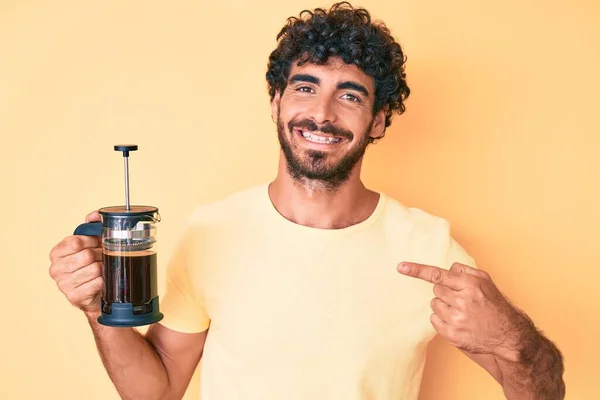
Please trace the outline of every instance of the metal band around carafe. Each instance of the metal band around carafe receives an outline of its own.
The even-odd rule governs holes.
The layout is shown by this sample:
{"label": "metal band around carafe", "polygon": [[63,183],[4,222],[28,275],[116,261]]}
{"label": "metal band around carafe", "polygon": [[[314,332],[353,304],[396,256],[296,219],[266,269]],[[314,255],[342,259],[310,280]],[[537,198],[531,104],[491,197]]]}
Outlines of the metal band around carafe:
{"label": "metal band around carafe", "polygon": [[[157,228],[153,226],[149,228],[144,227],[144,229],[134,230],[122,230],[104,229],[104,237],[108,238],[123,239],[147,239],[155,237]],[[148,226],[150,224],[144,224]]]}
{"label": "metal band around carafe", "polygon": [[140,227],[143,229],[127,230],[104,229],[103,242],[105,249],[112,251],[138,251],[151,248],[156,241],[156,227],[148,223],[140,223],[135,227]]}

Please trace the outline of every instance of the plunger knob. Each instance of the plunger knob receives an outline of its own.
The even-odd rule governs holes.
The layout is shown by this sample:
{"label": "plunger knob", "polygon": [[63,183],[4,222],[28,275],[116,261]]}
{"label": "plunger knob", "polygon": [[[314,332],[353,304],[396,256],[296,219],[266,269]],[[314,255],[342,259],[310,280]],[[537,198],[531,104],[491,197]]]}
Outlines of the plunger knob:
{"label": "plunger knob", "polygon": [[126,145],[115,145],[114,148],[115,151],[119,151],[123,152],[123,156],[126,157],[130,156],[129,155],[129,151],[134,151],[138,150],[138,146],[137,145],[133,145],[130,144]]}

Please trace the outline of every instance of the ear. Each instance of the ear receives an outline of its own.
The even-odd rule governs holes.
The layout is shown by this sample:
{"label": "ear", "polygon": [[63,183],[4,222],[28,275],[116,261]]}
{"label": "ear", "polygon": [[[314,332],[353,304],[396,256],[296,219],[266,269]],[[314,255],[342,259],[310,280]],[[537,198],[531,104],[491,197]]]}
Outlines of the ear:
{"label": "ear", "polygon": [[280,93],[281,92],[277,91],[276,92],[272,101],[271,100],[271,105],[272,119],[275,123],[277,121],[278,113],[279,115],[280,97]]}
{"label": "ear", "polygon": [[373,139],[377,139],[381,138],[385,130],[385,124],[386,116],[385,114],[389,107],[387,105],[381,109],[375,116],[372,129],[369,136]]}

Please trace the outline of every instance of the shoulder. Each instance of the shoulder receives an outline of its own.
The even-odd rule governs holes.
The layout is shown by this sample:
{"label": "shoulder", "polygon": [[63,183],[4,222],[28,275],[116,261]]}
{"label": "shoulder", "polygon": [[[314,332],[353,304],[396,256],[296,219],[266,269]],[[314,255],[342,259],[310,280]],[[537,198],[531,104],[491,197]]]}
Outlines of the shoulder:
{"label": "shoulder", "polygon": [[441,267],[449,268],[454,261],[477,268],[475,261],[471,256],[454,237],[449,221],[443,217],[429,213],[420,208],[407,206],[395,199],[386,196],[386,206],[384,220],[388,226],[398,232],[402,232],[404,238],[413,246],[427,249],[427,252],[432,253],[434,249],[438,249],[445,257],[440,264]]}
{"label": "shoulder", "polygon": [[413,232],[418,232],[430,234],[436,233],[450,235],[450,224],[445,218],[428,212],[420,208],[406,205],[400,201],[384,193],[380,193],[385,202],[385,209],[383,215],[384,223],[402,229],[407,229]]}

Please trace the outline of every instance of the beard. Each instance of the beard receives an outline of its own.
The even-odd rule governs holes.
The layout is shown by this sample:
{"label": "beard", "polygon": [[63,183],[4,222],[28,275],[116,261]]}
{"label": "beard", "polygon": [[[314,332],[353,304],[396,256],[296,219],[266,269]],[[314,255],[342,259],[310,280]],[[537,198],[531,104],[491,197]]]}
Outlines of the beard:
{"label": "beard", "polygon": [[366,131],[359,138],[359,142],[338,160],[332,160],[335,156],[329,152],[316,150],[303,150],[295,146],[290,136],[294,134],[293,128],[303,128],[309,131],[318,131],[331,134],[351,141],[355,136],[351,131],[347,131],[330,124],[319,127],[311,120],[306,119],[298,121],[293,120],[289,122],[286,130],[283,122],[278,114],[277,120],[278,138],[286,160],[287,171],[292,178],[301,183],[315,183],[328,190],[335,190],[347,181],[356,164],[360,161],[370,143],[368,135],[373,125],[374,119],[372,119]]}

